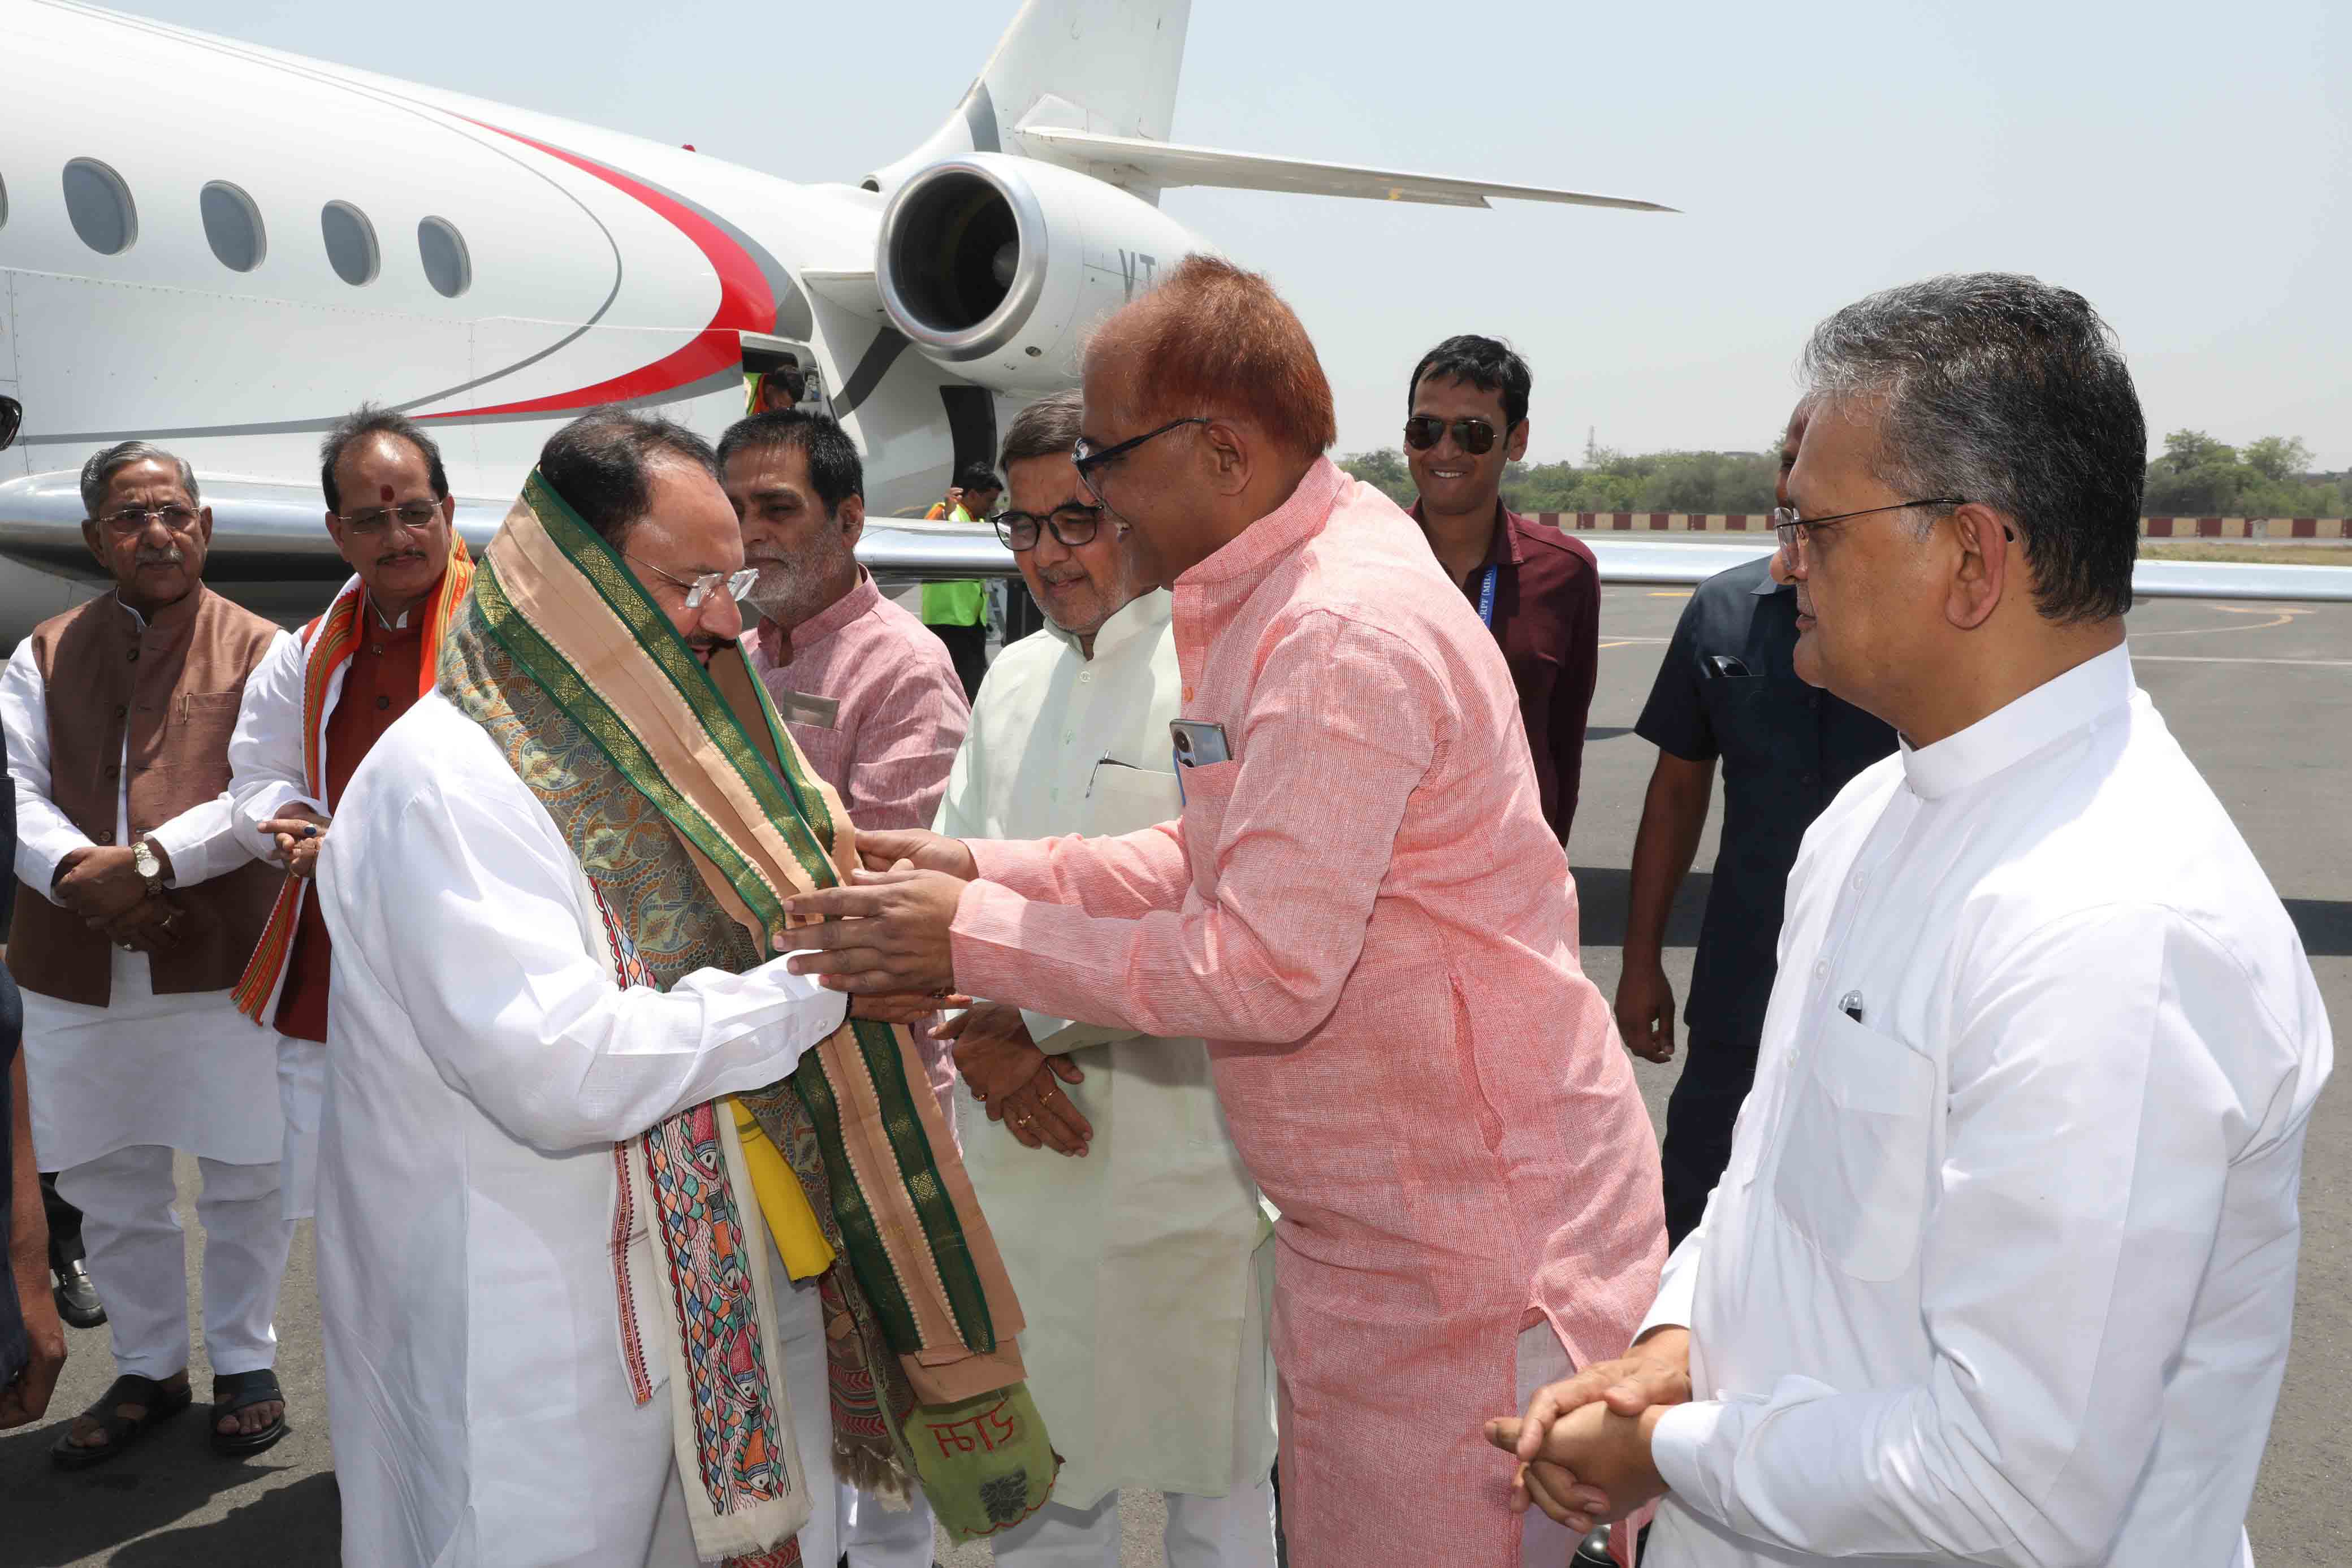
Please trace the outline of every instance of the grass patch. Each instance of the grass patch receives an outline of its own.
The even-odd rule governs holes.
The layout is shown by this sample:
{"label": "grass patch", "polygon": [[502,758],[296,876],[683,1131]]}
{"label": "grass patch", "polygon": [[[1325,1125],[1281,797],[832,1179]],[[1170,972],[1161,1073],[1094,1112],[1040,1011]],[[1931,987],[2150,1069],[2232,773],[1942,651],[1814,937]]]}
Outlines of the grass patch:
{"label": "grass patch", "polygon": [[2141,559],[2252,563],[2279,565],[2352,566],[2352,546],[2331,544],[2261,544],[2230,541],[2179,541],[2142,539],[2138,552]]}

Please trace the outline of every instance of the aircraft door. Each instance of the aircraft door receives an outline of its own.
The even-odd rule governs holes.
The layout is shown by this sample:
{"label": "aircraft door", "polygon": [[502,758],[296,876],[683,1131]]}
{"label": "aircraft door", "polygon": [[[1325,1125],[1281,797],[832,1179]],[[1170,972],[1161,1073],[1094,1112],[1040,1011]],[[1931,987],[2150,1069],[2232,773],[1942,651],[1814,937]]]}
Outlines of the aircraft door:
{"label": "aircraft door", "polygon": [[740,332],[747,413],[774,412],[793,407],[832,417],[834,404],[814,347],[804,342],[751,332]]}

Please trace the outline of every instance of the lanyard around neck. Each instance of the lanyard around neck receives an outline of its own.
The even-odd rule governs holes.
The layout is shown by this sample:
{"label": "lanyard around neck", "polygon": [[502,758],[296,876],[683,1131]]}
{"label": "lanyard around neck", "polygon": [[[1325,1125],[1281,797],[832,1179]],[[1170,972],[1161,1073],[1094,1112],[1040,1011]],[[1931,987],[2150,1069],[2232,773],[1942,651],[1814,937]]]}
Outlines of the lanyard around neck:
{"label": "lanyard around neck", "polygon": [[1493,614],[1496,598],[1498,571],[1498,564],[1491,563],[1485,569],[1478,601],[1479,613],[1483,622],[1491,632],[1493,627]]}

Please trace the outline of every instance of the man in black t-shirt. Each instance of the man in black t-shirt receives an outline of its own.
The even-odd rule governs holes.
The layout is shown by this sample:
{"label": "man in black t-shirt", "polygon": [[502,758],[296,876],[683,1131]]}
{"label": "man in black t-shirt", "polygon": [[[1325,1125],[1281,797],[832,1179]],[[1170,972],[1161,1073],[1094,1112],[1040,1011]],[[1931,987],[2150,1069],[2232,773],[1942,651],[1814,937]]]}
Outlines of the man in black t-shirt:
{"label": "man in black t-shirt", "polygon": [[[1661,960],[1668,911],[1702,837],[1718,758],[1724,772],[1725,817],[1685,1011],[1690,1052],[1670,1102],[1663,1155],[1666,1227],[1673,1246],[1696,1227],[1728,1156],[1733,1124],[1752,1081],[1765,1009],[1773,986],[1785,887],[1807,827],[1854,775],[1895,749],[1895,737],[1889,726],[1797,677],[1791,664],[1797,634],[1794,589],[1771,576],[1769,557],[1716,575],[1693,592],[1634,729],[1660,748],[1637,833],[1616,1018],[1628,1048],[1653,1062],[1674,1055],[1675,1000]],[[1785,434],[1780,465],[1781,499],[1806,421],[1801,406]]]}

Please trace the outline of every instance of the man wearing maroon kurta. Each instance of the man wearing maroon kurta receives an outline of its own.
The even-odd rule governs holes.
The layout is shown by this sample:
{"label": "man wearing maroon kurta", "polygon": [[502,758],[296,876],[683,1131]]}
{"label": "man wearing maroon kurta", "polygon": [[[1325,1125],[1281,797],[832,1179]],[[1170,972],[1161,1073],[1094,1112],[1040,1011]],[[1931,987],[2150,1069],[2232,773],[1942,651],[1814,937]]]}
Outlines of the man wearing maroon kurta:
{"label": "man wearing maroon kurta", "polygon": [[1558,1368],[1612,1353],[1611,1327],[1633,1320],[1664,1256],[1656,1148],[1606,1004],[1578,966],[1574,883],[1544,816],[1503,656],[1403,513],[1322,455],[1334,438],[1328,383],[1297,320],[1260,278],[1196,256],[1097,330],[1087,355],[1079,475],[1129,541],[1139,574],[1171,584],[1182,711],[1171,747],[1185,796],[1180,820],[1116,838],[969,842],[901,832],[861,837],[868,862],[914,862],[793,903],[830,923],[796,929],[795,968],[855,991],[943,987],[1153,1036],[1205,1038],[1231,1135],[1265,1197],[1279,1207],[1274,1341],[1282,1412],[1282,1500],[1290,1562],[1302,1568],[1390,1562],[1491,1568],[1564,1562],[1574,1542],[1511,1512],[1513,1469],[1482,1442],[1482,1420]]}
{"label": "man wearing maroon kurta", "polygon": [[330,935],[307,885],[333,808],[377,740],[433,684],[439,632],[469,569],[453,529],[454,507],[439,450],[423,430],[400,414],[365,406],[330,431],[320,455],[328,529],[354,573],[325,613],[279,646],[248,681],[229,752],[232,796],[240,824],[289,870],[289,882],[236,994],[240,1009],[280,1036],[278,1079],[287,1128],[282,1186],[289,1219],[311,1213],[332,958]]}
{"label": "man wearing maroon kurta", "polygon": [[1412,510],[1448,577],[1459,584],[1502,649],[1513,678],[1547,821],[1563,845],[1568,841],[1579,797],[1582,747],[1596,677],[1600,591],[1596,562],[1586,544],[1559,530],[1507,510],[1499,495],[1506,465],[1526,455],[1531,373],[1522,357],[1497,340],[1464,334],[1444,341],[1422,359],[1409,385],[1404,455],[1420,493]]}

